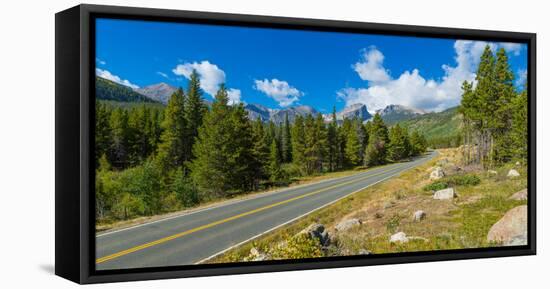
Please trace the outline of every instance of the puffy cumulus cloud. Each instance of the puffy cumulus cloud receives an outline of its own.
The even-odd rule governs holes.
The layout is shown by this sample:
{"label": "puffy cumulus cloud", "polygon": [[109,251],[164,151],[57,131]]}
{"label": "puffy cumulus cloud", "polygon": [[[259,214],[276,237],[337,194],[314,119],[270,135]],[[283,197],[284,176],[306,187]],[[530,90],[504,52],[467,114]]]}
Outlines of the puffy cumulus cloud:
{"label": "puffy cumulus cloud", "polygon": [[237,104],[241,102],[241,90],[232,88],[231,88],[227,90],[227,94],[229,99],[229,102],[227,102],[231,105]]}
{"label": "puffy cumulus cloud", "polygon": [[299,100],[303,93],[294,87],[290,86],[288,82],[282,80],[274,79],[269,80],[265,79],[263,80],[254,80],[255,85],[254,86],[255,89],[262,92],[271,98],[278,102],[279,106],[286,107],[290,105]]}
{"label": "puffy cumulus cloud", "polygon": [[125,79],[121,79],[119,76],[115,75],[108,71],[103,69],[97,68],[96,69],[96,75],[122,85],[135,89],[139,88],[140,87],[136,85]]}
{"label": "puffy cumulus cloud", "polygon": [[455,56],[453,65],[443,64],[442,68],[444,75],[439,79],[428,79],[422,76],[419,70],[405,71],[397,78],[392,78],[383,66],[384,54],[372,46],[362,56],[364,61],[356,63],[353,67],[361,79],[369,81],[369,86],[365,88],[344,88],[337,92],[337,96],[349,105],[360,103],[366,104],[371,113],[390,104],[399,104],[431,111],[440,111],[450,107],[459,105],[462,93],[461,86],[464,81],[475,82],[475,72],[479,63],[479,59],[488,44],[494,52],[501,47],[514,54],[517,50],[516,46],[510,45],[505,46],[501,43],[493,43],[478,41],[457,40],[454,44]]}
{"label": "puffy cumulus cloud", "polygon": [[362,80],[364,80],[375,83],[389,81],[390,77],[389,73],[383,66],[384,55],[378,50],[373,46],[372,46],[365,50],[363,52],[361,61],[360,61],[351,66],[358,74]]}
{"label": "puffy cumulus cloud", "polygon": [[520,55],[524,45],[523,45],[519,43],[514,43],[503,42],[499,43],[499,46],[503,48],[509,53],[511,53],[516,56]]}
{"label": "puffy cumulus cloud", "polygon": [[[200,82],[201,89],[213,97],[215,97],[220,85],[225,82],[226,78],[225,72],[216,65],[206,60],[206,61],[179,64],[171,71],[175,74],[190,79],[191,75],[194,69],[198,73]],[[229,104],[233,105],[242,102],[241,97],[241,90],[233,88],[228,88],[227,92],[229,100]]]}
{"label": "puffy cumulus cloud", "polygon": [[516,86],[519,87],[524,87],[526,83],[527,79],[527,70],[525,69],[519,69],[517,72],[517,77],[515,83]]}
{"label": "puffy cumulus cloud", "polygon": [[184,63],[176,66],[172,71],[175,75],[183,76],[189,80],[194,69],[199,74],[199,78],[202,91],[203,89],[208,95],[214,96],[219,88],[219,85],[225,82],[225,72],[218,67],[217,65],[213,64],[208,61],[202,61],[200,62]]}

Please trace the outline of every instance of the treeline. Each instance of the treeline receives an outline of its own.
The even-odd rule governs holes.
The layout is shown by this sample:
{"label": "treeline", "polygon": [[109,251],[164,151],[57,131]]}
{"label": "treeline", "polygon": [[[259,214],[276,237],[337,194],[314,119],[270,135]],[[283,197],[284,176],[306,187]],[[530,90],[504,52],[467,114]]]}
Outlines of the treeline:
{"label": "treeline", "polygon": [[162,110],[144,105],[138,108],[124,109],[98,102],[96,106],[96,214],[99,221],[110,221],[161,213],[195,205],[203,201],[261,189],[273,186],[285,185],[297,177],[364,166],[375,166],[404,159],[421,154],[426,150],[427,143],[423,135],[415,131],[410,134],[407,130],[398,125],[389,128],[378,114],[364,125],[359,119],[345,119],[341,125],[337,123],[334,109],[331,123],[326,123],[321,114],[296,117],[294,123],[290,123],[287,115],[283,123],[264,123],[259,119],[250,121],[243,105],[229,105],[226,87],[221,85],[210,108],[205,106],[197,74],[193,73],[187,90],[178,89],[170,98],[166,107]]}
{"label": "treeline", "polygon": [[527,160],[527,131],[528,127],[527,120],[527,84],[524,85],[524,89],[518,92],[514,85],[514,74],[511,70],[505,50],[501,48],[497,52],[495,57],[490,47],[486,46],[481,57],[475,80],[475,89],[474,83],[464,82],[462,87],[463,95],[460,110],[464,117],[464,158],[466,163],[475,163],[482,164],[486,167],[496,166],[514,160]]}

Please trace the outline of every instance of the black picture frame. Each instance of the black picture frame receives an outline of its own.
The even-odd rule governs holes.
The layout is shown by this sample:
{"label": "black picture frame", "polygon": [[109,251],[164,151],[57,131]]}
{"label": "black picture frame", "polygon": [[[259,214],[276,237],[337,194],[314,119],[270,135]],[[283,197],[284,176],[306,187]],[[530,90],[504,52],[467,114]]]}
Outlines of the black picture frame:
{"label": "black picture frame", "polygon": [[[93,283],[186,277],[296,270],[436,261],[528,255],[536,255],[536,33],[525,33],[370,23],[278,17],[126,7],[83,4],[58,13],[55,17],[55,52],[56,138],[55,252],[55,274],[78,283]],[[104,18],[131,19],[176,22],[309,30],[443,38],[451,38],[526,43],[528,48],[528,111],[529,115],[528,174],[528,246],[467,249],[447,251],[413,252],[364,256],[336,257],[313,259],[266,261],[243,263],[193,265],[167,267],[95,271],[95,229],[94,190],[93,147],[95,100],[94,96],[95,38],[94,20],[99,17]]]}

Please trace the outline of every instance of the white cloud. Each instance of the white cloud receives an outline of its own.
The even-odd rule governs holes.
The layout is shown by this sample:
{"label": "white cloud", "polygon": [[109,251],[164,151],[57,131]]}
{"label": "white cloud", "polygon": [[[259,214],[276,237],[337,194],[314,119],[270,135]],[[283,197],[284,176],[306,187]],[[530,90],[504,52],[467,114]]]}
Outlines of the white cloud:
{"label": "white cloud", "polygon": [[519,43],[514,43],[502,42],[498,44],[500,45],[499,46],[503,48],[509,53],[511,53],[516,56],[520,55],[523,45]]}
{"label": "white cloud", "polygon": [[390,104],[399,104],[431,111],[440,111],[460,104],[462,92],[461,87],[464,81],[475,81],[475,72],[479,63],[479,59],[487,44],[495,52],[500,46],[513,54],[518,49],[513,45],[505,45],[501,43],[491,43],[480,41],[457,40],[454,45],[455,55],[455,65],[441,65],[445,75],[440,79],[427,79],[423,77],[418,69],[402,72],[398,78],[392,78],[382,64],[385,55],[374,47],[369,48],[363,56],[363,62],[356,63],[353,67],[361,79],[369,81],[369,86],[365,88],[344,88],[337,92],[337,96],[349,105],[357,103],[365,103],[370,111],[373,112]]}
{"label": "white cloud", "polygon": [[119,84],[135,89],[139,88],[140,87],[134,84],[132,84],[129,80],[121,79],[118,75],[114,75],[110,72],[109,71],[98,68],[96,68],[96,75],[103,78],[107,79]]}
{"label": "white cloud", "polygon": [[214,97],[219,88],[219,85],[225,82],[225,72],[218,67],[217,65],[213,64],[208,61],[203,61],[199,62],[187,63],[177,65],[172,71],[174,74],[186,77],[189,80],[193,70],[196,70],[199,75],[199,78],[202,90]]}
{"label": "white cloud", "polygon": [[362,80],[364,80],[375,83],[388,81],[390,77],[389,73],[383,66],[384,55],[378,50],[373,45],[367,49],[363,51],[362,60],[363,61],[355,63],[352,67],[359,75]]}
{"label": "white cloud", "polygon": [[96,63],[100,65],[105,65],[106,63],[106,62],[98,58],[96,58]]}
{"label": "white cloud", "polygon": [[229,99],[229,102],[227,102],[231,105],[235,104],[239,104],[241,101],[241,90],[232,88],[231,88],[227,90],[227,94]]}
{"label": "white cloud", "polygon": [[519,69],[517,72],[517,76],[516,80],[515,85],[519,87],[524,87],[525,83],[526,85],[527,77],[527,70],[525,69]]}
{"label": "white cloud", "polygon": [[167,79],[169,79],[169,77],[166,73],[158,71],[156,73],[161,76]]}
{"label": "white cloud", "polygon": [[290,105],[299,100],[303,93],[294,87],[290,86],[288,82],[276,79],[265,79],[263,80],[255,80],[254,83],[255,83],[254,88],[262,92],[273,99],[278,102],[279,106],[286,107]]}

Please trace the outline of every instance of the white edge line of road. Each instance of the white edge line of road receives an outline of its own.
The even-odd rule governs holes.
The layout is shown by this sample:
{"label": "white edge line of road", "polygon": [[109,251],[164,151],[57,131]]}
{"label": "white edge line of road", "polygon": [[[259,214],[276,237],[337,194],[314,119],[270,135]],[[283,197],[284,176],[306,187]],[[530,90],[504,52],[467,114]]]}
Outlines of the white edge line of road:
{"label": "white edge line of road", "polygon": [[[242,245],[275,230],[308,215],[316,211],[326,207],[335,203],[347,197],[365,189],[369,187],[373,186],[390,178],[394,176],[405,172],[417,166],[414,166],[388,176],[380,180],[366,186],[343,196],[330,202],[312,210],[303,214],[263,232],[243,241],[214,254],[195,263],[196,264],[200,264],[209,260],[232,249]],[[435,156],[433,156],[426,160],[426,162],[429,161]]]}
{"label": "white edge line of road", "polygon": [[[327,179],[314,183],[309,183],[298,185],[292,187],[279,189],[271,191],[263,192],[249,198],[245,197],[241,199],[224,201],[220,204],[215,205],[186,212],[172,216],[145,223],[139,224],[116,230],[104,232],[105,233],[96,234],[96,238],[102,237],[132,229],[149,225],[156,223],[161,222],[202,212],[231,205],[240,203],[246,201],[268,196],[278,193],[282,193],[289,190],[296,189],[309,185],[314,185],[335,180],[340,178],[336,177]],[[356,176],[363,173],[367,173],[371,171],[366,171],[364,172],[342,177],[341,178],[346,178]],[[376,169],[386,168],[389,166],[384,166]],[[391,164],[390,166],[395,164]]]}

